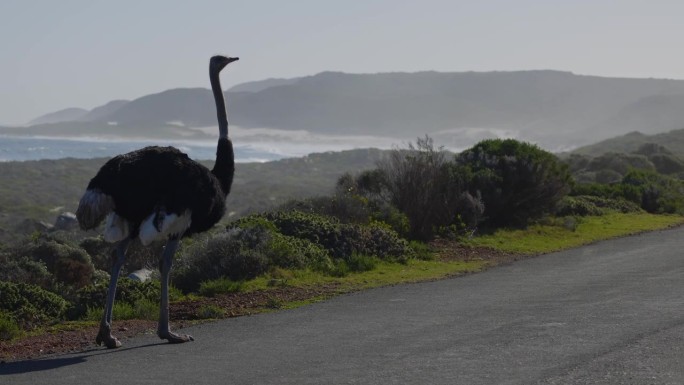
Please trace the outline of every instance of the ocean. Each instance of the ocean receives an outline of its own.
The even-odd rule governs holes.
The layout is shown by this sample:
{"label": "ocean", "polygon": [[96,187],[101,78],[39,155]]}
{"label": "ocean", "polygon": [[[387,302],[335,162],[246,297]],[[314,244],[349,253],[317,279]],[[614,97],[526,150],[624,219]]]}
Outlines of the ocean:
{"label": "ocean", "polygon": [[[194,142],[143,140],[107,140],[76,138],[70,139],[38,137],[14,137],[0,136],[0,162],[37,160],[46,159],[77,158],[107,158],[151,145],[173,146],[189,155],[192,159],[201,160],[208,160],[215,159],[216,142]],[[274,150],[259,148],[249,144],[243,145],[235,144],[234,149],[237,162],[263,162],[281,159],[299,155],[279,152]]]}
{"label": "ocean", "polygon": [[[173,146],[186,153],[194,160],[215,160],[216,141],[152,140],[108,139],[81,137],[69,138],[4,136],[0,135],[0,162],[71,158],[108,158],[144,147],[153,145],[166,146]],[[289,131],[270,129],[242,129],[234,126],[231,133],[237,162],[265,162],[288,158],[305,156],[312,153],[347,150],[357,148],[373,148],[388,149],[401,145],[402,141],[394,138],[370,136],[347,136],[314,134],[304,131]]]}

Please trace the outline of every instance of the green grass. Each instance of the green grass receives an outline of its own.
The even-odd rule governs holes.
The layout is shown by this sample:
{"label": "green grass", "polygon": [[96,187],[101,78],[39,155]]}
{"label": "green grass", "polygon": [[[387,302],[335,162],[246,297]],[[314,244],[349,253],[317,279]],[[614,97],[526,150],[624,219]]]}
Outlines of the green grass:
{"label": "green grass", "polygon": [[[404,264],[377,261],[373,270],[354,273],[349,273],[344,276],[334,276],[310,270],[290,270],[286,281],[288,286],[295,287],[309,287],[323,285],[334,285],[341,292],[396,284],[438,279],[465,273],[479,271],[488,266],[486,261],[473,261],[465,262],[461,261],[411,260]],[[267,290],[272,287],[274,278],[269,274],[244,282],[243,291]],[[282,278],[282,271],[277,275]]]}
{"label": "green grass", "polygon": [[602,216],[588,217],[581,218],[576,228],[572,230],[562,226],[535,225],[523,230],[498,230],[494,234],[477,237],[467,241],[467,244],[475,246],[484,246],[507,252],[531,255],[552,252],[579,246],[602,240],[639,233],[646,231],[662,229],[678,225],[684,224],[684,217],[673,215],[656,215],[645,213],[611,213]]}
{"label": "green grass", "polygon": [[216,295],[232,293],[238,292],[242,291],[243,281],[233,281],[227,278],[219,278],[219,279],[202,282],[198,291],[198,294],[205,297],[215,297]]}
{"label": "green grass", "polygon": [[[143,298],[142,300],[136,301],[134,305],[123,302],[115,302],[113,306],[113,319],[116,320],[143,319],[141,320],[157,320],[159,316],[159,304]],[[95,309],[89,308],[84,318],[86,321],[98,321],[102,319],[104,311],[104,309],[100,308]]]}

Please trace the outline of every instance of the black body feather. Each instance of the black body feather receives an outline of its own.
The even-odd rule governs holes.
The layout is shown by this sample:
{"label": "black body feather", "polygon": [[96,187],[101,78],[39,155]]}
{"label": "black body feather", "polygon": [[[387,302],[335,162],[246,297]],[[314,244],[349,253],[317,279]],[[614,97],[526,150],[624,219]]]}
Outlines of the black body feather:
{"label": "black body feather", "polygon": [[191,214],[191,223],[184,236],[207,230],[219,221],[225,213],[225,199],[230,190],[234,173],[234,154],[230,140],[223,138],[219,142],[215,167],[212,171],[191,159],[184,153],[173,147],[164,147],[152,146],[117,156],[106,162],[89,184],[88,190],[101,192],[111,197],[113,201],[113,211],[119,216],[129,222],[133,234],[137,233],[142,221],[154,213],[176,214],[180,216],[189,210]]}

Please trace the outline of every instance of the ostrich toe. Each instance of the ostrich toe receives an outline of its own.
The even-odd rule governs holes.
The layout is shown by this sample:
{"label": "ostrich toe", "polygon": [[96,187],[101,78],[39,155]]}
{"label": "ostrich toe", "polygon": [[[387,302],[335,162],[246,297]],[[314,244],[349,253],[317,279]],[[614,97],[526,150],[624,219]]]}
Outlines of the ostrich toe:
{"label": "ostrich toe", "polygon": [[107,325],[101,325],[100,329],[96,338],[96,344],[101,346],[103,342],[105,346],[110,349],[117,348],[121,347],[121,343],[118,339],[111,335],[111,328]]}
{"label": "ostrich toe", "polygon": [[177,334],[169,331],[163,332],[159,331],[158,336],[162,339],[166,339],[170,343],[183,343],[187,342],[194,341],[194,338],[192,336],[183,334]]}

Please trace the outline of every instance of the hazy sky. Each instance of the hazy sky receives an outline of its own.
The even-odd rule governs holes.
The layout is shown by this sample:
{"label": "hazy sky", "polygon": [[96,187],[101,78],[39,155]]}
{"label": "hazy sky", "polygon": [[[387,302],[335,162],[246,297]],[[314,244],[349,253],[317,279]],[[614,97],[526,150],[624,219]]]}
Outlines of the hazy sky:
{"label": "hazy sky", "polygon": [[20,124],[45,113],[69,107],[93,108],[114,99],[131,99],[176,87],[209,87],[207,74],[208,58],[217,53],[242,57],[222,74],[224,88],[242,82],[267,78],[311,75],[328,70],[361,73],[397,71],[471,71],[553,69],[593,75],[627,77],[684,78],[684,0],[469,0],[287,0],[192,0],[184,1],[162,0],[0,0],[0,124]]}

